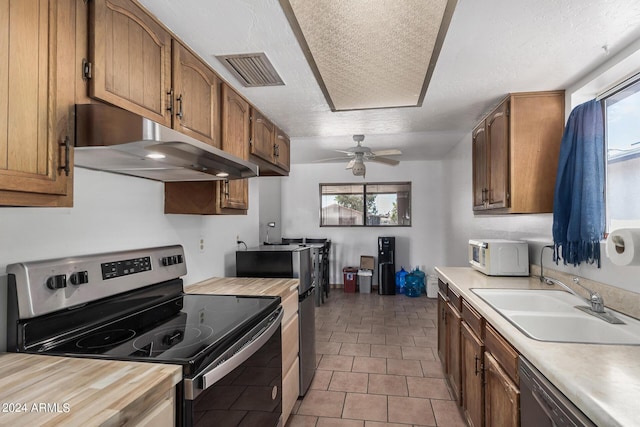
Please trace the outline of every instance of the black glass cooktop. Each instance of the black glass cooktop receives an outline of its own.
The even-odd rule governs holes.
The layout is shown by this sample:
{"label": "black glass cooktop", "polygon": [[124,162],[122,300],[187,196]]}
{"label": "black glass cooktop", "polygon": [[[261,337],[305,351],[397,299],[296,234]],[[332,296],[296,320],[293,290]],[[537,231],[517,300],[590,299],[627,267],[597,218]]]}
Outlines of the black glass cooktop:
{"label": "black glass cooktop", "polygon": [[42,348],[38,352],[49,354],[72,355],[125,360],[135,360],[183,364],[186,376],[197,371],[200,366],[213,360],[251,328],[265,318],[279,306],[280,297],[256,297],[185,294],[174,298],[152,307],[97,327],[73,337]]}

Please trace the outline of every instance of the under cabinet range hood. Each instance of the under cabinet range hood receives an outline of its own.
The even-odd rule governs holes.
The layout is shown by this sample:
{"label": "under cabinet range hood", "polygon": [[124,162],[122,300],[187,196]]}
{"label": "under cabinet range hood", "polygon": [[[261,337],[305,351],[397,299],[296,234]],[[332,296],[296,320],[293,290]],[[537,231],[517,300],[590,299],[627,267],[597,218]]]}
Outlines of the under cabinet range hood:
{"label": "under cabinet range hood", "polygon": [[164,182],[185,181],[207,181],[248,178],[258,176],[258,167],[254,164],[234,156],[219,149],[138,115],[116,107],[104,104],[76,104],[76,136],[74,156],[75,166],[133,176]]}

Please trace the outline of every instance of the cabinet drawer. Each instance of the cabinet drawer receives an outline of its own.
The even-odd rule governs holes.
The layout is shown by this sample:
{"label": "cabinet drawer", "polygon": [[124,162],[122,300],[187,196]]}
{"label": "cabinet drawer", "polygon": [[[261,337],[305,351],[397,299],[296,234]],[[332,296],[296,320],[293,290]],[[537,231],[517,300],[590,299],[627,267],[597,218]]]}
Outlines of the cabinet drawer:
{"label": "cabinet drawer", "polygon": [[462,298],[451,288],[453,287],[448,286],[447,289],[447,295],[449,299],[452,306],[456,308],[457,308],[458,312],[462,312]]}
{"label": "cabinet drawer", "polygon": [[297,357],[287,373],[283,376],[282,391],[282,396],[283,400],[282,405],[282,409],[283,425],[286,425],[288,419],[299,395],[299,361]]}
{"label": "cabinet drawer", "polygon": [[438,284],[439,290],[442,294],[446,296],[447,295],[448,285],[448,284],[439,279],[438,280]]}
{"label": "cabinet drawer", "polygon": [[484,338],[486,350],[489,351],[505,371],[510,378],[514,381],[516,385],[519,385],[518,366],[518,353],[490,324],[486,324],[485,331],[485,338]]}
{"label": "cabinet drawer", "polygon": [[283,325],[282,330],[282,361],[283,373],[287,372],[296,358],[298,357],[299,348],[298,323],[298,316],[296,313],[289,321],[288,323]]}
{"label": "cabinet drawer", "polygon": [[297,289],[288,296],[282,300],[281,304],[284,310],[282,322],[282,326],[286,325],[291,317],[298,312],[298,294]]}
{"label": "cabinet drawer", "polygon": [[463,301],[462,312],[462,319],[466,322],[476,335],[478,337],[482,339],[484,338],[484,331],[483,333],[484,318],[473,308],[466,302],[468,301]]}

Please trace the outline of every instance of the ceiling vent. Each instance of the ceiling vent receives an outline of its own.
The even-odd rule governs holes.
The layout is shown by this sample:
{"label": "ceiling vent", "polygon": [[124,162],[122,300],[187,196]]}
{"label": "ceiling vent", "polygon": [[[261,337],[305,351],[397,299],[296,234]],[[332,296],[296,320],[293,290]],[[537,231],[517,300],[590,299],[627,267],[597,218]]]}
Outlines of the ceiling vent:
{"label": "ceiling vent", "polygon": [[251,53],[247,54],[223,55],[216,56],[232,73],[245,87],[255,87],[285,85],[284,83],[267,57],[265,53]]}

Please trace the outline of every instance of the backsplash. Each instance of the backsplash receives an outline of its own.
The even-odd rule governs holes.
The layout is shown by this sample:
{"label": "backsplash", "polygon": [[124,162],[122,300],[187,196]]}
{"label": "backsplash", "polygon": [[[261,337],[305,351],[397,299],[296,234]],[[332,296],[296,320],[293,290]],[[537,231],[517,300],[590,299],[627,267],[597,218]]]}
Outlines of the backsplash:
{"label": "backsplash", "polygon": [[[600,294],[604,300],[605,306],[614,310],[638,319],[640,319],[640,294],[632,292],[596,281],[548,268],[545,264],[544,271],[546,277],[557,279],[585,298],[588,298],[586,291],[573,283],[573,277],[579,277],[581,284],[590,289]],[[536,264],[530,264],[530,273],[531,277],[540,277],[540,266]]]}

